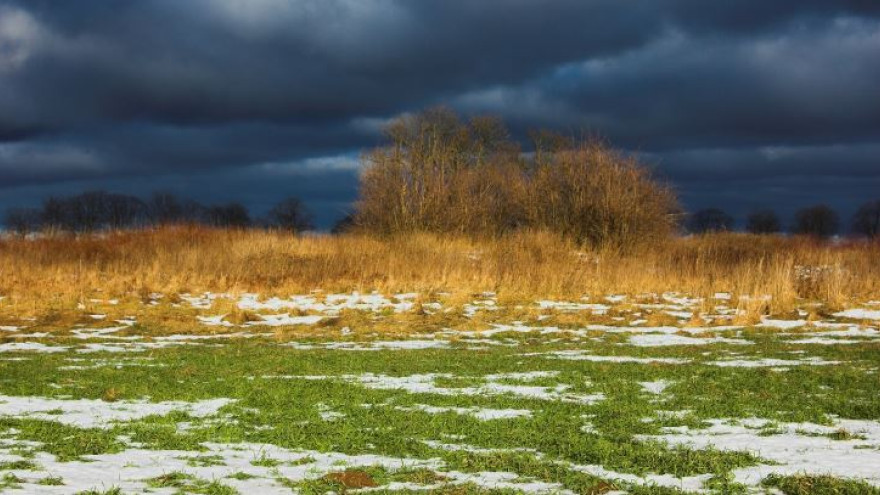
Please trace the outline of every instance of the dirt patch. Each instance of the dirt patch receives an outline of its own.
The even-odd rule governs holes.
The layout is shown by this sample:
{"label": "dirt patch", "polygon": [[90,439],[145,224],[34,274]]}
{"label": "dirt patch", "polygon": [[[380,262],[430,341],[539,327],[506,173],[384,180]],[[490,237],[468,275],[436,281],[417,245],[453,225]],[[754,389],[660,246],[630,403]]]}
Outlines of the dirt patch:
{"label": "dirt patch", "polygon": [[325,480],[341,484],[347,488],[355,489],[375,487],[378,485],[369,474],[363,471],[355,470],[349,470],[341,472],[332,472],[324,476]]}

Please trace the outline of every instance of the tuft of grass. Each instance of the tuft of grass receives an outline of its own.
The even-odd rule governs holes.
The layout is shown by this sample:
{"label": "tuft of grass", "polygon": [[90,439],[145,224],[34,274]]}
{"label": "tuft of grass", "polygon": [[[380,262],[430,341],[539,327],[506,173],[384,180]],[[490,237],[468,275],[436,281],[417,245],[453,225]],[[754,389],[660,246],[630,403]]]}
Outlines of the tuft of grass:
{"label": "tuft of grass", "polygon": [[786,495],[880,495],[880,489],[863,482],[854,480],[846,480],[828,476],[787,476],[771,475],[763,480],[762,484],[767,487],[776,488]]}
{"label": "tuft of grass", "polygon": [[65,484],[63,478],[59,476],[51,476],[40,479],[37,484],[45,486],[62,486]]}

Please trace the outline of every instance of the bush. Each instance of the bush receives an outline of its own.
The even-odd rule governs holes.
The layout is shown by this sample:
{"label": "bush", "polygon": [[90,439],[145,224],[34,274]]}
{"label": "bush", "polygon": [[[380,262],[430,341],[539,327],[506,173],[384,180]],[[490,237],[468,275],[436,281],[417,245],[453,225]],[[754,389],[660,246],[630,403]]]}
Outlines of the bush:
{"label": "bush", "polygon": [[585,244],[623,247],[664,237],[673,231],[678,202],[670,189],[654,181],[646,169],[633,158],[611,150],[602,142],[587,139],[577,142],[546,132],[536,134],[536,152],[532,159],[526,159],[499,119],[488,117],[477,117],[465,123],[449,110],[436,109],[395,121],[386,131],[390,143],[365,154],[366,162],[354,222],[359,229],[386,235],[413,232],[452,233],[495,237],[523,228],[546,229]]}
{"label": "bush", "polygon": [[868,202],[860,206],[853,218],[852,229],[853,233],[872,239],[880,237],[880,200]]}
{"label": "bush", "polygon": [[652,180],[647,170],[634,159],[609,149],[601,141],[587,140],[580,143],[573,149],[541,153],[537,161],[534,173],[526,188],[528,200],[525,209],[529,225],[560,233],[578,242],[596,246],[624,247],[657,240],[668,236],[674,231],[677,202],[671,190]]}
{"label": "bush", "polygon": [[365,157],[366,169],[361,178],[361,192],[354,223],[368,231],[384,234],[419,231],[447,233],[499,233],[505,230],[504,226],[515,222],[517,217],[514,190],[521,179],[518,147],[509,141],[503,124],[495,118],[476,118],[467,123],[462,123],[455,114],[445,109],[434,109],[418,115],[401,118],[391,124],[386,132],[391,144],[371,151]]}
{"label": "bush", "polygon": [[753,212],[748,215],[746,229],[749,233],[758,234],[771,234],[780,232],[782,227],[781,222],[777,214],[772,210],[758,210]]}
{"label": "bush", "polygon": [[297,198],[291,197],[283,200],[272,208],[269,212],[267,221],[269,226],[294,233],[302,232],[314,229],[313,218],[312,214],[302,201]]}
{"label": "bush", "polygon": [[795,221],[792,231],[797,234],[811,236],[823,239],[833,236],[839,231],[839,218],[836,212],[827,205],[816,205],[811,207],[801,209],[795,215]]}
{"label": "bush", "polygon": [[688,221],[688,230],[692,233],[699,234],[711,232],[725,232],[733,229],[734,219],[728,214],[722,210],[717,208],[706,208],[698,211],[691,215]]}

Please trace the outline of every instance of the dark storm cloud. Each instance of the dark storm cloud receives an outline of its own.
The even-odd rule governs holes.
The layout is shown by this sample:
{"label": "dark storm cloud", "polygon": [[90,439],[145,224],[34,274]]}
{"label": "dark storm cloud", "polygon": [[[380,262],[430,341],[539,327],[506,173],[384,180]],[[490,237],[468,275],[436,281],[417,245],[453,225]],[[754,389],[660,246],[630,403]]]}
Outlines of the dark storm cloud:
{"label": "dark storm cloud", "polygon": [[[0,0],[0,194],[0,208],[27,194],[102,186],[134,191],[199,179],[201,195],[239,199],[259,208],[285,194],[284,184],[314,204],[343,205],[354,197],[355,171],[351,165],[358,149],[377,143],[379,123],[397,114],[436,104],[450,104],[465,112],[491,111],[507,117],[519,137],[531,126],[597,131],[618,145],[644,154],[665,176],[685,186],[721,190],[720,180],[758,181],[802,188],[821,177],[876,179],[880,174],[880,35],[880,3],[871,1],[767,1],[707,2],[700,0],[555,0],[412,1],[406,0],[111,0]],[[731,195],[730,205],[746,202],[741,195]]]}

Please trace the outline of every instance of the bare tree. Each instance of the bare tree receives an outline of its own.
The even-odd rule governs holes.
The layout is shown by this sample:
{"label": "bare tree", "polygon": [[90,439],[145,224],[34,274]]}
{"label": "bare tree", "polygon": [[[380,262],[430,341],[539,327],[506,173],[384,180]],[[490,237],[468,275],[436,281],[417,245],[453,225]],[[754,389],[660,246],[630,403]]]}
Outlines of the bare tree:
{"label": "bare tree", "polygon": [[268,222],[269,226],[295,233],[310,230],[314,228],[313,219],[313,215],[303,203],[297,198],[291,197],[280,202],[271,209],[268,214]]}
{"label": "bare tree", "polygon": [[103,207],[102,222],[104,228],[117,229],[129,228],[143,226],[149,217],[147,205],[140,199],[132,196],[117,194],[106,194],[103,199]]}
{"label": "bare tree", "polygon": [[41,222],[44,227],[53,230],[72,230],[72,222],[68,211],[65,205],[65,201],[62,198],[51,196],[44,201],[42,209]]}
{"label": "bare tree", "polygon": [[792,230],[795,234],[807,235],[823,239],[828,238],[836,234],[839,230],[840,223],[838,215],[833,209],[826,205],[822,204],[800,209],[795,215],[795,221]]}
{"label": "bare tree", "polygon": [[217,227],[240,228],[244,228],[251,225],[251,220],[247,210],[241,203],[229,203],[225,205],[219,205],[208,208],[207,215],[208,223],[213,226]]}
{"label": "bare tree", "polygon": [[688,230],[693,233],[702,233],[726,231],[733,230],[734,219],[729,214],[718,208],[706,208],[693,213],[688,221]]}
{"label": "bare tree", "polygon": [[331,234],[341,234],[349,232],[353,230],[355,226],[355,218],[353,214],[348,214],[336,221],[331,230]]}
{"label": "bare tree", "polygon": [[492,117],[475,117],[464,123],[448,109],[432,109],[394,121],[386,131],[390,143],[365,154],[366,167],[361,177],[360,198],[354,220],[356,227],[383,234],[419,231],[497,236],[518,228],[532,227],[554,231],[583,243],[623,245],[649,241],[671,233],[678,202],[670,189],[653,180],[648,171],[631,156],[616,152],[598,140],[586,139],[575,141],[550,132],[532,133],[537,151],[532,159],[524,158],[500,120]]}
{"label": "bare tree", "polygon": [[160,225],[177,223],[184,220],[184,207],[180,199],[172,193],[159,191],[153,193],[150,199],[147,203],[150,217],[153,223]]}
{"label": "bare tree", "polygon": [[12,208],[7,210],[4,219],[4,224],[8,230],[22,236],[40,229],[42,222],[40,209],[30,208]]}
{"label": "bare tree", "polygon": [[781,232],[781,222],[778,216],[773,210],[767,209],[752,211],[747,218],[746,230],[751,233],[756,234],[771,234]]}
{"label": "bare tree", "polygon": [[870,201],[861,205],[853,217],[852,226],[852,233],[872,239],[880,238],[880,199],[874,201]]}

